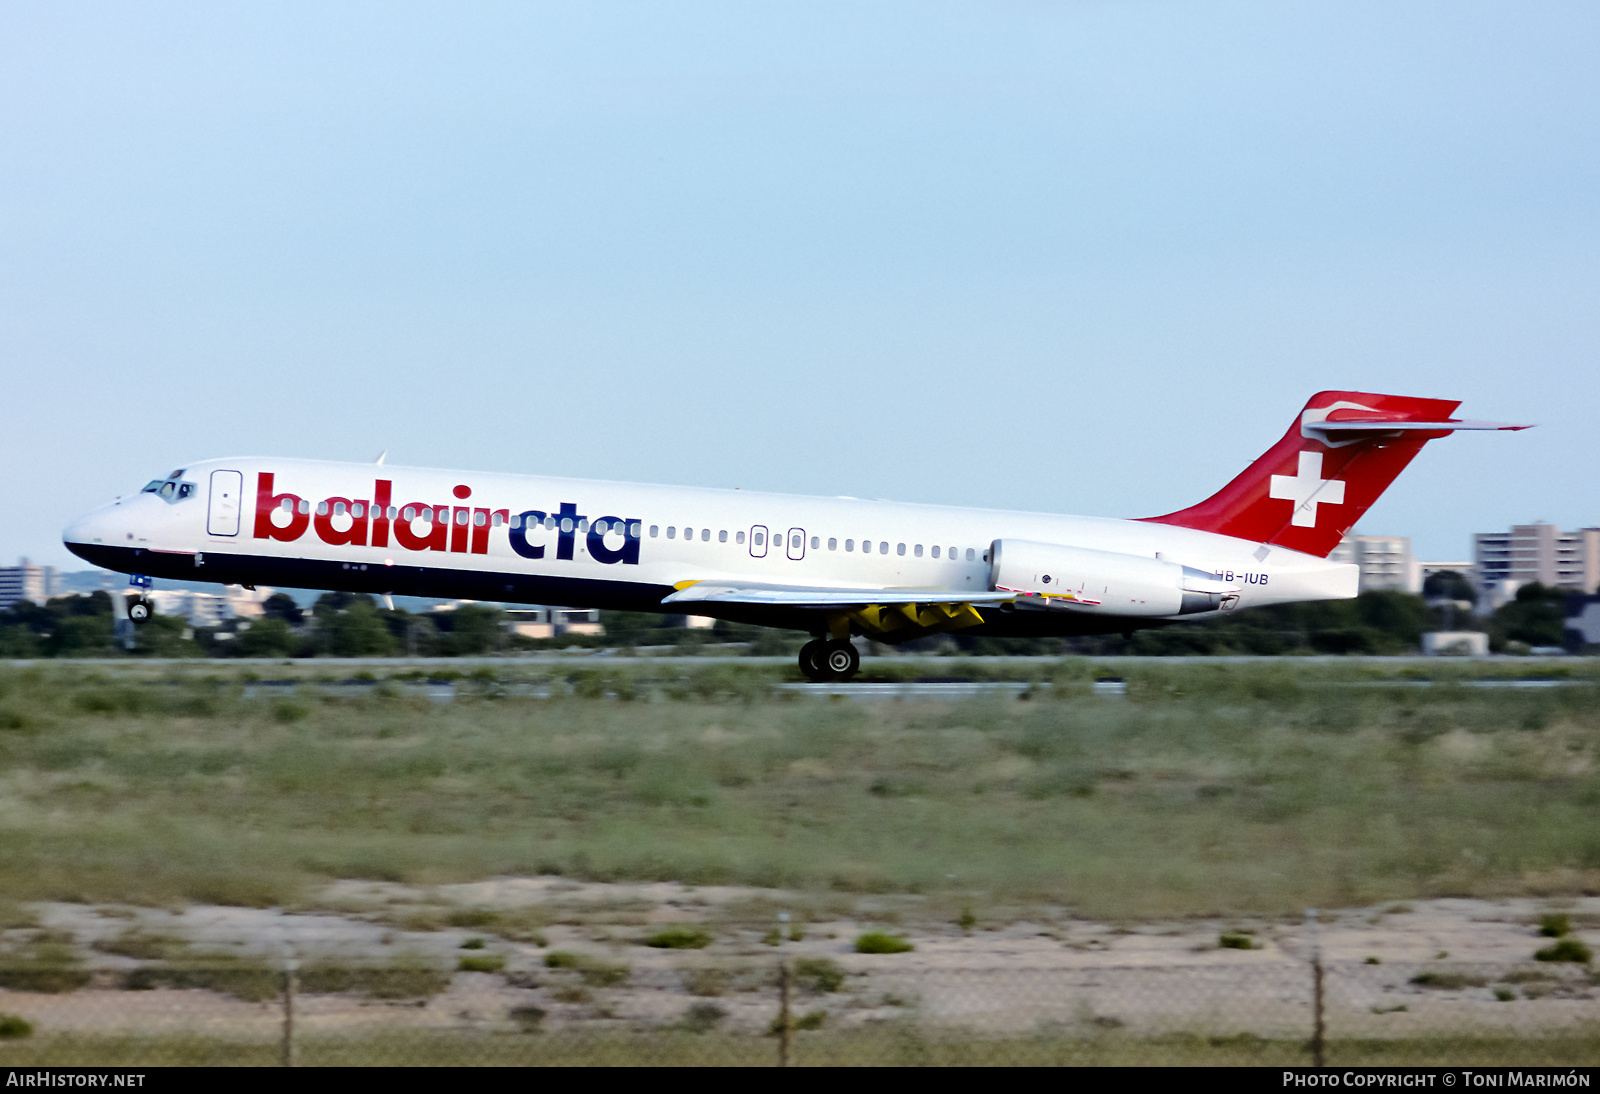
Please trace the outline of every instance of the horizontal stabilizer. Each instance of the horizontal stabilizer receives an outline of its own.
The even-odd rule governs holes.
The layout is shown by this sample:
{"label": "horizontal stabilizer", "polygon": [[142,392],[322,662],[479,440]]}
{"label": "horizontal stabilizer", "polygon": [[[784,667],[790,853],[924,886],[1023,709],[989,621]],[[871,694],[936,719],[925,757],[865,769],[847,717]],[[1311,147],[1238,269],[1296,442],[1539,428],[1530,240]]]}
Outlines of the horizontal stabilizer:
{"label": "horizontal stabilizer", "polygon": [[1531,428],[1531,425],[1471,420],[1415,421],[1377,418],[1348,420],[1331,419],[1309,422],[1302,425],[1302,434],[1327,443],[1343,439],[1340,434],[1349,434],[1351,438],[1404,431],[1422,431],[1442,433],[1461,430],[1515,431]]}

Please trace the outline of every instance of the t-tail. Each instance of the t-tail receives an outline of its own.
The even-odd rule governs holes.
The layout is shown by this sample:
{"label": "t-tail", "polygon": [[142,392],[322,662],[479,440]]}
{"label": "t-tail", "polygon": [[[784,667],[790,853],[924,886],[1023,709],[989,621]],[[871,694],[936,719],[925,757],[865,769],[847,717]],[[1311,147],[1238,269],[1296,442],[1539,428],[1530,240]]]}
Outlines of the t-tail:
{"label": "t-tail", "polygon": [[1207,531],[1326,557],[1428,441],[1441,438],[1456,430],[1519,430],[1528,426],[1452,419],[1459,401],[1342,391],[1324,391],[1313,396],[1283,438],[1216,494],[1195,506],[1144,520]]}

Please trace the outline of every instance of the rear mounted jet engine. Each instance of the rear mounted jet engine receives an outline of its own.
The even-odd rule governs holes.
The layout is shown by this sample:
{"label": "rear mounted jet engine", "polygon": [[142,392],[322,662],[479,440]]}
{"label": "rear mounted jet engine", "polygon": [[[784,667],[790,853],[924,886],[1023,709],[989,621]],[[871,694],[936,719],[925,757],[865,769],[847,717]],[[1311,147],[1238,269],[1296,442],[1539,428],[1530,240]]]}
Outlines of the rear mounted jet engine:
{"label": "rear mounted jet engine", "polygon": [[1113,616],[1169,617],[1219,609],[1223,596],[1235,590],[1214,574],[1157,558],[1045,543],[1008,539],[994,541],[991,553],[990,584],[994,590],[1021,593],[1016,605],[1021,608],[1047,608]]}

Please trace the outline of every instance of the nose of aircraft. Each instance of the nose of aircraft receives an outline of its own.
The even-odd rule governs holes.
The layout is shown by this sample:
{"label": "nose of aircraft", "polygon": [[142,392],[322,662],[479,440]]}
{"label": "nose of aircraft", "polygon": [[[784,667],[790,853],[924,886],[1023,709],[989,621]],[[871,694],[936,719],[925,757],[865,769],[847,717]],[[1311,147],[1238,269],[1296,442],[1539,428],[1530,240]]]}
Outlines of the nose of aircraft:
{"label": "nose of aircraft", "polygon": [[126,520],[121,518],[121,501],[99,507],[72,520],[63,531],[63,544],[76,555],[97,564],[104,564],[96,557],[104,548],[128,544],[134,538]]}
{"label": "nose of aircraft", "polygon": [[63,544],[78,557],[84,557],[84,551],[94,540],[97,523],[92,514],[84,514],[71,521],[63,531]]}

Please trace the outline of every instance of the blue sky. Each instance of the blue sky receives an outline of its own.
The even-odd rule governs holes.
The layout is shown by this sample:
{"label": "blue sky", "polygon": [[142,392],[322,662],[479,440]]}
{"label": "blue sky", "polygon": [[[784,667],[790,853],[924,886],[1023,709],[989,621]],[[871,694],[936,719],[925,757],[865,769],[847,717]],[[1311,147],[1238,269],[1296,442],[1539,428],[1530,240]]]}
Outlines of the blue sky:
{"label": "blue sky", "polygon": [[77,568],[58,540],[69,517],[189,460],[232,454],[275,454],[484,469],[1132,516],[1164,512],[1204,498],[1278,438],[1311,391],[1344,388],[1461,398],[1463,415],[1540,423],[1525,434],[1460,436],[1431,446],[1366,518],[1361,530],[1413,536],[1424,558],[1465,558],[1471,532],[1533,519],[1600,525],[1593,421],[1600,379],[1600,7],[1582,3],[1237,3],[1105,1],[995,4],[49,4],[0,7],[0,349],[6,397],[0,562],[20,555]]}

